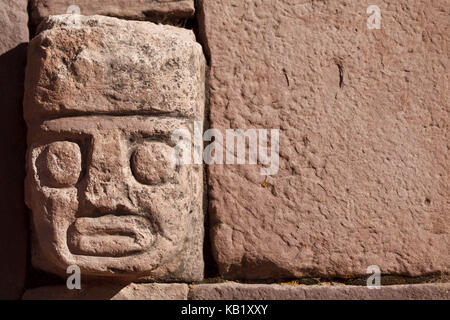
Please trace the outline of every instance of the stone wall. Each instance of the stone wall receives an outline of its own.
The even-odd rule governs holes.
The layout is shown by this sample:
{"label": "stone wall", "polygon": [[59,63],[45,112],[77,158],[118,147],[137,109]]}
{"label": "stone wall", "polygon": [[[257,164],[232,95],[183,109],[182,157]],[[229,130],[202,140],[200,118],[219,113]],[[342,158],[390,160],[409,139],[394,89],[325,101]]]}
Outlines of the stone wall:
{"label": "stone wall", "polygon": [[[450,299],[450,189],[448,69],[448,9],[445,0],[422,2],[410,0],[358,1],[189,0],[83,1],[52,0],[5,0],[0,9],[0,82],[4,157],[1,162],[1,225],[0,299],[142,299],[146,300],[263,299],[301,300],[310,299]],[[371,290],[365,286],[368,276],[381,273],[381,290]]]}
{"label": "stone wall", "polygon": [[323,1],[298,3],[286,1],[253,1],[236,5],[234,0],[216,2],[204,1],[205,20],[204,30],[211,56],[211,126],[220,129],[257,128],[280,129],[278,174],[266,177],[260,175],[258,166],[209,166],[209,183],[212,247],[221,274],[228,279],[296,278],[305,276],[340,277],[364,275],[368,266],[377,265],[387,274],[418,276],[448,271],[450,254],[450,199],[448,71],[448,22],[445,16],[445,0],[426,3],[415,1],[384,1],[380,6],[382,17],[381,29],[368,29],[366,9],[372,1]]}

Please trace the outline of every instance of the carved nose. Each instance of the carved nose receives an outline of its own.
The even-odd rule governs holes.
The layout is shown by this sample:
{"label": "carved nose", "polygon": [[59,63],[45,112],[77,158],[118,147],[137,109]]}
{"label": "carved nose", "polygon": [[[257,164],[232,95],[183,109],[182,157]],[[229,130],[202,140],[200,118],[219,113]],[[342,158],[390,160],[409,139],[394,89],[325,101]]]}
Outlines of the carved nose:
{"label": "carved nose", "polygon": [[127,191],[120,183],[114,182],[107,182],[95,181],[95,177],[88,184],[84,194],[85,194],[84,198],[85,202],[91,209],[91,210],[98,211],[102,213],[111,213],[121,209],[130,207],[130,202],[126,195]]}
{"label": "carved nose", "polygon": [[128,193],[128,187],[125,174],[124,166],[129,165],[129,161],[126,161],[126,153],[121,144],[119,138],[115,135],[94,138],[90,163],[88,165],[86,176],[85,189],[83,193],[85,205],[91,207],[90,210],[98,211],[102,213],[109,213],[126,208],[131,208],[132,206]]}

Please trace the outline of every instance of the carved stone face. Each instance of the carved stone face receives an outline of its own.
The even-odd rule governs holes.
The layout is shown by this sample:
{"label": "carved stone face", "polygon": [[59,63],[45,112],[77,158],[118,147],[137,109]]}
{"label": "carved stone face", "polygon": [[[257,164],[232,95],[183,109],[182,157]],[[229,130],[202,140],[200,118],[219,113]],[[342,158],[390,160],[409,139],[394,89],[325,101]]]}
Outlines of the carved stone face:
{"label": "carved stone face", "polygon": [[187,125],[178,120],[160,120],[156,118],[88,116],[45,121],[37,128],[33,128],[33,136],[37,137],[30,146],[29,168],[31,173],[28,182],[32,196],[31,205],[34,211],[37,233],[41,249],[64,265],[77,265],[85,270],[99,271],[146,272],[174,259],[180,252],[188,227],[193,199],[197,196],[190,187],[197,182],[190,167],[176,165],[172,160],[173,144],[170,139],[172,132]]}
{"label": "carved stone face", "polygon": [[[175,144],[170,137],[177,129],[193,131],[192,117],[185,110],[194,116],[201,114],[202,82],[203,76],[193,73],[190,60],[199,73],[203,72],[202,59],[192,60],[192,51],[201,54],[193,41],[188,55],[182,56],[187,47],[184,39],[180,38],[181,49],[162,49],[176,53],[170,59],[177,62],[178,71],[171,67],[166,76],[176,72],[184,84],[173,88],[180,88],[185,92],[170,92],[164,84],[158,84],[165,93],[166,105],[180,113],[175,117],[170,114],[158,115],[151,110],[135,109],[136,101],[117,103],[117,96],[106,101],[101,80],[92,79],[96,84],[83,89],[83,82],[73,84],[79,76],[79,70],[70,81],[74,88],[71,92],[62,90],[63,84],[52,85],[53,94],[39,95],[39,81],[48,82],[52,80],[40,78],[35,86],[28,88],[25,109],[29,129],[26,190],[26,201],[33,214],[33,264],[38,268],[64,275],[68,266],[77,265],[85,275],[99,277],[113,276],[135,280],[195,280],[201,278],[204,269],[201,254],[203,237],[202,196],[202,166],[178,165],[172,160]],[[99,103],[92,106],[82,97],[84,108],[70,101],[62,113],[59,106],[49,98],[59,94],[58,102],[78,92],[84,92],[95,97],[100,96]],[[53,68],[54,54],[44,53],[50,62],[28,67],[27,78],[32,79],[36,69],[40,75]],[[49,31],[30,46],[38,52],[52,50],[41,44],[56,39]],[[158,55],[152,65],[152,69],[163,70],[157,64],[165,64],[165,58]],[[107,20],[107,25],[124,23],[112,18],[101,18]],[[94,33],[109,34],[109,29],[99,30],[98,21]],[[78,55],[93,56],[85,47]],[[153,98],[158,96],[154,86],[149,89]],[[144,65],[143,71],[146,77],[154,80]],[[105,66],[97,69],[106,70],[112,63],[101,61]],[[183,64],[190,66],[190,70],[183,69]],[[36,112],[31,112],[32,105],[36,106]],[[175,34],[171,42],[181,35]],[[179,104],[184,95],[185,103]],[[127,85],[138,87],[140,83]],[[123,98],[125,92],[117,92]],[[87,61],[80,61],[82,67]]]}

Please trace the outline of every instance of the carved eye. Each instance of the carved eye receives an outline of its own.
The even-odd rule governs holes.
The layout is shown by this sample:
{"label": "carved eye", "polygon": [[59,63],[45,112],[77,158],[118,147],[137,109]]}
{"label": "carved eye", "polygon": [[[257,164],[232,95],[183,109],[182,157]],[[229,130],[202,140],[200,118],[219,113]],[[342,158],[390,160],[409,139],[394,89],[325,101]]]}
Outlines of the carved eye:
{"label": "carved eye", "polygon": [[152,142],[137,148],[132,156],[131,163],[133,173],[136,179],[141,183],[149,185],[154,185],[167,182],[174,176],[176,166],[172,159],[172,148],[163,143]]}
{"label": "carved eye", "polygon": [[57,188],[63,188],[75,185],[78,181],[80,176],[82,164],[82,158],[80,149],[78,144],[65,141],[60,142],[55,142],[47,146],[40,157],[39,162],[41,177],[49,186]]}

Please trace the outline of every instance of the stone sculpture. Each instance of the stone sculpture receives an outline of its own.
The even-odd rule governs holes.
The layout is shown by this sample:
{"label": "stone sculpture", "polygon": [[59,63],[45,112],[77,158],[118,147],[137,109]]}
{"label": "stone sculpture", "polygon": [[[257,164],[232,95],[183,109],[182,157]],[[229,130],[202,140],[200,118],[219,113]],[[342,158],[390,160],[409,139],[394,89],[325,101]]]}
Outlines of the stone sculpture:
{"label": "stone sculpture", "polygon": [[202,245],[203,241],[203,170],[201,165],[178,165],[172,159],[175,143],[171,139],[171,133],[180,129],[192,131],[194,120],[203,119],[205,62],[201,48],[191,31],[175,27],[158,25],[148,22],[133,22],[98,16],[89,17],[79,16],[79,25],[74,27],[71,15],[51,16],[41,24],[39,34],[30,43],[25,89],[24,112],[28,127],[28,145],[26,191],[26,202],[32,212],[32,262],[35,267],[61,275],[65,274],[68,266],[77,265],[86,277],[152,281],[162,280],[191,281],[203,279]]}

